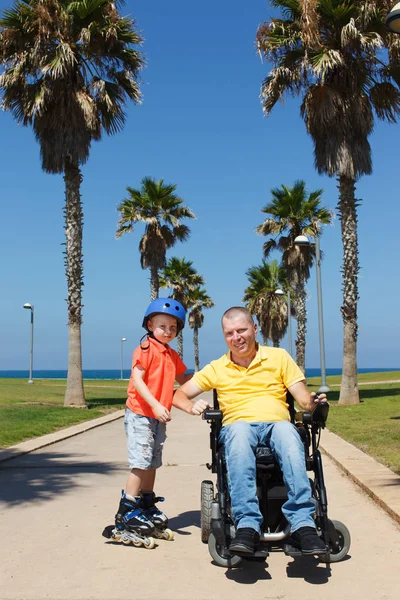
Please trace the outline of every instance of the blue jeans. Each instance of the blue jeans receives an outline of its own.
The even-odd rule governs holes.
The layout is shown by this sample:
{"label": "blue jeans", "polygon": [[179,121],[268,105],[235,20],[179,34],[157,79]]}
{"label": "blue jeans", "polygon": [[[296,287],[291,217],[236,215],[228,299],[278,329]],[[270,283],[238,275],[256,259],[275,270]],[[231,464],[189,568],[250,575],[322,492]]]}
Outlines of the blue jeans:
{"label": "blue jeans", "polygon": [[301,527],[306,526],[315,527],[313,516],[315,508],[305,464],[304,446],[294,425],[287,421],[250,423],[241,421],[222,427],[218,441],[224,445],[227,468],[228,485],[231,502],[232,515],[236,528],[252,528],[260,533],[263,518],[260,512],[258,499],[256,493],[256,471],[255,448],[259,445],[268,445],[274,454],[282,470],[284,482],[288,490],[288,498],[282,507],[282,511],[290,526],[292,533]]}

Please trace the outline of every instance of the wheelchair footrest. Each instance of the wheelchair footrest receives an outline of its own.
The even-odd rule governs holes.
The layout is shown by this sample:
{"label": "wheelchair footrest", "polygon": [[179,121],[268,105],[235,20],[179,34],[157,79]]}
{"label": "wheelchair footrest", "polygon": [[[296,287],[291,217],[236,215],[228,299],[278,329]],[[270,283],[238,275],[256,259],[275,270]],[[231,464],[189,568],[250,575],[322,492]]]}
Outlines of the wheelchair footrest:
{"label": "wheelchair footrest", "polygon": [[235,555],[248,559],[257,558],[265,558],[269,556],[269,553],[266,547],[260,546],[262,547],[257,547],[254,553],[235,551],[234,552]]}
{"label": "wheelchair footrest", "polygon": [[303,554],[300,549],[295,547],[290,544],[286,544],[288,543],[284,544],[284,551],[285,555],[293,557],[296,557],[303,556]]}

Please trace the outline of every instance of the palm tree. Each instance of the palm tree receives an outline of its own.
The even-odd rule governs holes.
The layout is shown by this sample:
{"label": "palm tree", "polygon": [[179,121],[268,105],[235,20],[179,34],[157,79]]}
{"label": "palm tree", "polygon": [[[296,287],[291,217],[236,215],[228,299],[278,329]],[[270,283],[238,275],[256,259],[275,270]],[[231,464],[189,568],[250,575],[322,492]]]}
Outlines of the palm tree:
{"label": "palm tree", "polygon": [[[189,305],[189,295],[198,287],[204,285],[204,278],[192,267],[193,262],[189,261],[184,258],[180,259],[176,257],[171,257],[167,262],[160,275],[160,288],[170,288],[169,296],[173,298],[182,304],[186,311]],[[179,355],[183,360],[183,333],[181,330],[178,335],[178,351]]]}
{"label": "palm tree", "polygon": [[295,290],[295,307],[297,318],[296,362],[305,373],[305,355],[306,333],[306,290],[305,285],[310,275],[310,269],[313,264],[315,256],[315,249],[313,245],[305,246],[295,245],[294,241],[297,236],[302,234],[313,236],[320,233],[320,224],[330,224],[332,220],[332,213],[327,209],[320,206],[321,198],[323,190],[319,189],[307,194],[305,181],[297,181],[290,189],[284,185],[279,188],[271,189],[271,201],[261,210],[269,216],[257,229],[258,234],[275,236],[266,241],[263,247],[265,258],[269,256],[272,250],[277,249],[282,252],[282,263],[287,275],[289,283]]}
{"label": "palm tree", "polygon": [[339,404],[355,404],[359,402],[356,353],[357,347],[357,331],[358,275],[359,271],[357,225],[357,207],[359,203],[355,196],[355,184],[359,176],[372,173],[371,149],[368,139],[374,124],[374,111],[377,118],[392,123],[396,122],[400,112],[399,70],[400,64],[400,41],[384,26],[389,4],[385,1],[327,0],[271,0],[272,6],[281,9],[282,18],[274,18],[260,26],[257,33],[258,50],[274,65],[269,75],[263,82],[261,94],[265,114],[268,115],[285,93],[302,96],[301,114],[314,143],[315,166],[319,173],[337,177],[339,192],[338,210],[341,226],[344,256],[343,261],[343,304],[341,308],[344,327],[344,342],[342,380]]}
{"label": "palm tree", "polygon": [[188,310],[189,308],[188,321],[189,327],[193,329],[194,354],[195,364],[195,371],[199,371],[199,356],[198,333],[199,328],[203,327],[204,319],[203,310],[215,306],[215,304],[207,294],[205,289],[204,289],[199,286],[188,293]]}
{"label": "palm tree", "polygon": [[[280,296],[275,293],[278,288],[282,288],[286,290],[290,288],[284,267],[274,260],[269,263],[263,260],[261,265],[249,268],[246,272],[250,285],[245,290],[245,294],[243,300],[246,304],[246,307],[251,314],[255,315],[258,321],[264,344],[268,345],[268,339],[271,339],[275,347],[279,347],[280,340],[284,337],[288,326],[288,316],[287,303],[284,297]],[[294,314],[293,308],[291,313]]]}
{"label": "palm tree", "polygon": [[82,238],[83,214],[80,190],[82,179],[80,166],[87,161],[92,140],[101,140],[102,133],[113,134],[122,129],[125,121],[124,107],[127,101],[140,102],[138,74],[143,64],[142,56],[133,46],[142,43],[132,20],[120,16],[112,0],[25,0],[15,2],[11,9],[3,11],[0,21],[0,57],[4,70],[0,78],[0,88],[3,109],[10,111],[17,122],[25,126],[31,125],[40,145],[42,168],[48,173],[63,173],[65,184],[65,260],[68,291],[68,315],[69,341],[67,386],[64,406],[85,406],[82,371],[81,326],[83,271]]}
{"label": "palm tree", "polygon": [[143,178],[141,190],[127,187],[129,197],[123,200],[117,207],[120,214],[117,231],[117,238],[128,232],[133,231],[133,223],[142,222],[146,224],[145,232],[140,241],[139,248],[141,256],[141,268],[150,269],[151,295],[152,301],[159,296],[159,270],[166,265],[166,251],[178,241],[185,241],[190,235],[190,228],[180,222],[185,218],[195,218],[194,214],[184,203],[183,199],[174,193],[178,185],[164,184],[163,178],[157,181],[151,178]]}

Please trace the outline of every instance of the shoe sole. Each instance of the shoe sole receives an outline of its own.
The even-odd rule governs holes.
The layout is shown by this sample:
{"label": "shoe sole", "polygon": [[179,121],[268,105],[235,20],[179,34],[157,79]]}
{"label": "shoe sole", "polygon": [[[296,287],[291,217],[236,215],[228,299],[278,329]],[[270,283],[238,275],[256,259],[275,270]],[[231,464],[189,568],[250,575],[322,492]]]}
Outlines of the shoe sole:
{"label": "shoe sole", "polygon": [[303,550],[300,548],[299,548],[302,554],[305,555],[324,555],[328,553],[328,549],[327,548],[323,549]]}
{"label": "shoe sole", "polygon": [[238,545],[233,545],[229,546],[229,550],[232,552],[237,553],[250,554],[254,554],[255,550],[256,549],[247,546],[243,544],[236,544]]}

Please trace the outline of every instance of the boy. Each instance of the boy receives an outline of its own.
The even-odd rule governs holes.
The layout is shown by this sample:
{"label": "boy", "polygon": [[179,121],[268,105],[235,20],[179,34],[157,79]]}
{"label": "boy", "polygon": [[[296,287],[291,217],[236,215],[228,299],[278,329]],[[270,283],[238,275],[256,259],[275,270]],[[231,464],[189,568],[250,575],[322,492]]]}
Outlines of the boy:
{"label": "boy", "polygon": [[[127,440],[130,471],[115,519],[115,527],[109,525],[103,532],[104,537],[148,547],[154,547],[154,539],[147,537],[153,535],[173,540],[173,533],[167,529],[168,519],[154,504],[162,498],[156,498],[154,492],[156,469],[162,465],[162,451],[166,436],[166,424],[171,418],[170,413],[173,397],[175,380],[180,384],[185,383],[192,375],[185,375],[186,367],[176,352],[168,345],[185,326],[185,311],[180,303],[170,298],[157,298],[147,308],[142,325],[148,332],[141,340],[140,344],[133,354],[132,370],[128,388],[128,396],[124,423]],[[200,415],[208,405],[204,400],[199,400],[187,409],[188,414]]]}

